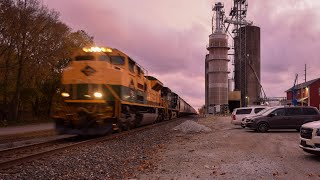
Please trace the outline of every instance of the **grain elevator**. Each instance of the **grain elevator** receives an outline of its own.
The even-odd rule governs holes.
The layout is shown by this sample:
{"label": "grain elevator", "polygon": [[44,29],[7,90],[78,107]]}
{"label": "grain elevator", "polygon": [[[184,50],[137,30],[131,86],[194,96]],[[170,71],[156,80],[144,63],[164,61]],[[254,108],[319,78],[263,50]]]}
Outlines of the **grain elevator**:
{"label": "grain elevator", "polygon": [[223,109],[228,106],[228,61],[229,63],[228,54],[229,47],[228,44],[228,36],[224,29],[223,18],[224,14],[223,10],[224,6],[221,2],[217,2],[213,8],[215,20],[215,28],[212,27],[212,33],[209,37],[209,43],[207,47],[209,54],[206,55],[205,64],[205,105],[207,113],[212,114]]}

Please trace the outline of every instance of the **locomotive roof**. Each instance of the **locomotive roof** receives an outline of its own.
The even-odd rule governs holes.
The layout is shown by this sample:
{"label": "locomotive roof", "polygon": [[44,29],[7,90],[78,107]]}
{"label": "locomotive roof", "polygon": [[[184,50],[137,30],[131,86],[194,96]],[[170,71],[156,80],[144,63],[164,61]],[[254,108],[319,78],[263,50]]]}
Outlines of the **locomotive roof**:
{"label": "locomotive roof", "polygon": [[145,76],[145,78],[147,78],[149,80],[155,80],[159,81],[159,80],[152,76]]}
{"label": "locomotive roof", "polygon": [[139,67],[144,74],[148,74],[148,71],[144,68],[138,63],[130,57],[125,53],[120,50],[116,49],[117,48],[105,47],[96,47],[92,46],[94,47],[85,47],[80,50],[80,49],[75,53],[103,53],[109,56],[112,55],[126,56],[129,60],[134,62],[137,67]]}

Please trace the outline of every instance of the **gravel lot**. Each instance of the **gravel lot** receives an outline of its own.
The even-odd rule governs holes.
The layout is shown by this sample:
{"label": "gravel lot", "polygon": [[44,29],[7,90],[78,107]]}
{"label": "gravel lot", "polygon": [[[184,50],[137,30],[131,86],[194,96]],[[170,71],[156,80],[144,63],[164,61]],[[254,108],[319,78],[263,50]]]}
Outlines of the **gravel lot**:
{"label": "gravel lot", "polygon": [[259,133],[239,127],[230,124],[230,117],[210,117],[199,119],[198,123],[207,126],[213,130],[207,133],[189,133],[175,132],[175,137],[170,140],[156,156],[157,168],[154,170],[147,171],[139,174],[137,179],[246,179],[311,179],[320,179],[320,157],[305,153],[298,147],[299,143],[299,133],[294,130],[277,130],[266,133]]}
{"label": "gravel lot", "polygon": [[[303,152],[298,146],[299,140],[299,133],[295,131],[272,131],[268,133],[258,133],[233,126],[230,122],[230,117],[211,117],[207,118],[193,119],[199,124],[210,128],[212,130],[199,133],[181,132],[181,127],[173,130],[188,119],[182,119],[160,127],[110,141],[68,152],[50,157],[17,167],[7,172],[0,173],[0,179],[123,179],[300,179],[320,179],[320,158]],[[204,126],[198,126],[194,129],[200,130]],[[193,125],[189,123],[188,130],[192,129]]]}

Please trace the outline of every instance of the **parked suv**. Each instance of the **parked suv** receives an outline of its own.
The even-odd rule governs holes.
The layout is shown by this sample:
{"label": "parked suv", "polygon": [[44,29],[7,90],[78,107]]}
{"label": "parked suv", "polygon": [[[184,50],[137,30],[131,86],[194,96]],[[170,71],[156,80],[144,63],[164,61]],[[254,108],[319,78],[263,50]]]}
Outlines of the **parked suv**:
{"label": "parked suv", "polygon": [[303,125],[302,126],[300,132],[300,148],[301,148],[306,152],[318,155],[320,155],[320,121],[315,121],[313,122],[307,123]]}
{"label": "parked suv", "polygon": [[241,125],[241,123],[242,119],[246,117],[247,116],[251,115],[255,115],[266,108],[266,106],[254,106],[250,107],[245,107],[233,109],[235,110],[232,113],[232,118],[231,123],[235,125]]}
{"label": "parked suv", "polygon": [[301,126],[306,123],[309,122],[320,120],[320,114],[318,110],[316,108],[312,107],[287,107],[281,106],[283,107],[278,107],[276,108],[271,111],[267,111],[259,116],[254,117],[247,120],[246,127],[256,130],[260,132],[266,132],[270,129],[297,129],[299,132]]}

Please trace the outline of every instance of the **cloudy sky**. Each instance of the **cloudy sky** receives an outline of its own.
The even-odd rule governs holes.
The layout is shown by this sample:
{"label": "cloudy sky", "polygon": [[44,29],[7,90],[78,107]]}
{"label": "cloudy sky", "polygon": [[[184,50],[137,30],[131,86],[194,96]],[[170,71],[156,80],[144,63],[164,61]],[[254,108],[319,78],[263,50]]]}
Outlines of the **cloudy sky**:
{"label": "cloudy sky", "polygon": [[[150,0],[96,0],[92,1],[84,0],[42,0],[42,2],[50,8],[60,12],[60,19],[75,30],[84,30],[94,37],[97,44],[117,48],[129,55],[147,70],[149,74],[156,77],[196,108],[204,104],[204,58],[207,52],[208,37],[211,32],[211,19],[212,15],[211,6],[218,1],[206,0],[164,0],[160,1]],[[262,83],[267,95],[271,97],[285,96],[284,91],[293,85],[295,74],[299,73],[299,82],[303,82],[304,76],[304,64],[307,64],[307,81],[320,76],[320,61],[319,57],[320,43],[317,39],[320,33],[320,1],[314,0],[248,0],[249,4],[248,19],[253,21],[256,26],[261,26],[261,51]],[[226,5],[225,9],[228,15],[232,0],[220,0]]]}

